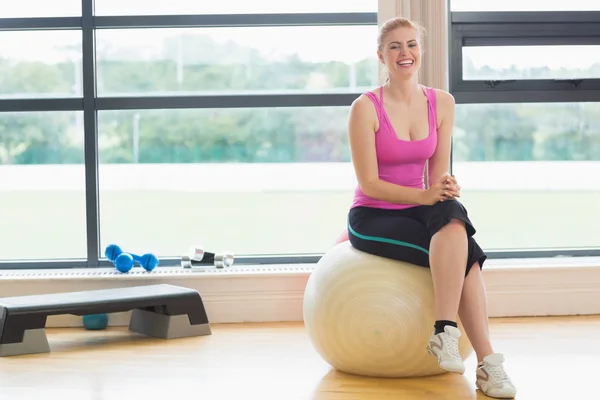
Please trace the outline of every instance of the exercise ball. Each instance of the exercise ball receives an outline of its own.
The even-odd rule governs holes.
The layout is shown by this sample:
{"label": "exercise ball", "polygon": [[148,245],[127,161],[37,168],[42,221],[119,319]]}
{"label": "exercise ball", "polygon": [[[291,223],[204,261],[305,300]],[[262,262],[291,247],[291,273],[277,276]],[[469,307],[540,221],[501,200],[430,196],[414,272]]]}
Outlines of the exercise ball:
{"label": "exercise ball", "polygon": [[[339,371],[362,376],[395,378],[432,376],[446,372],[439,367],[436,357],[428,354],[427,347],[435,323],[433,286],[430,269],[373,255],[357,250],[347,241],[334,246],[320,259],[307,281],[303,302],[303,313],[305,328],[315,350],[326,362]],[[472,354],[472,348],[459,321],[458,326],[462,334],[459,340],[459,352],[464,360]]]}

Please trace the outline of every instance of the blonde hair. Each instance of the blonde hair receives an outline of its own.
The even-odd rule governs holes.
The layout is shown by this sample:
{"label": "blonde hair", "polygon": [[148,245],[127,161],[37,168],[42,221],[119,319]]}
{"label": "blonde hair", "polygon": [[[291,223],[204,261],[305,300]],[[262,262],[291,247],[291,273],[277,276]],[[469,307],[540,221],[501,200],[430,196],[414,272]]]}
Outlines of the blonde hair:
{"label": "blonde hair", "polygon": [[[379,29],[379,32],[377,38],[377,48],[380,52],[383,51],[383,45],[385,40],[390,33],[395,30],[401,28],[412,28],[417,32],[419,43],[421,43],[421,39],[425,36],[426,32],[425,28],[418,23],[403,17],[395,17],[384,22]],[[384,74],[385,81],[389,81],[388,72],[386,69],[381,72]]]}

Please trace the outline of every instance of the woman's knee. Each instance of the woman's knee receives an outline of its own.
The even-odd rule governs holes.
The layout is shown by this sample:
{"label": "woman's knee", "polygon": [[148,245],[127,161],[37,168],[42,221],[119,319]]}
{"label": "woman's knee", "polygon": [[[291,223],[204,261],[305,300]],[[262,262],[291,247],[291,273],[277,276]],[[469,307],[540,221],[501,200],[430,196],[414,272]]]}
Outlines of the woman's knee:
{"label": "woman's knee", "polygon": [[449,201],[440,202],[434,205],[432,223],[435,232],[443,230],[446,231],[451,231],[459,234],[463,234],[466,232],[468,236],[473,236],[475,233],[475,229],[472,225],[465,207],[458,200],[447,200]]}
{"label": "woman's knee", "polygon": [[449,221],[448,222],[442,229],[451,230],[456,232],[457,233],[464,233],[466,229],[466,225],[465,221],[459,218],[450,217]]}
{"label": "woman's knee", "polygon": [[466,224],[463,220],[456,218],[451,218],[448,222],[444,223],[438,230],[436,234],[442,233],[445,235],[449,235],[463,237],[467,237],[467,231]]}
{"label": "woman's knee", "polygon": [[457,213],[465,213],[466,215],[466,210],[461,202],[457,200],[444,200],[446,201],[441,201],[433,205],[434,210],[438,213],[445,215],[454,215]]}

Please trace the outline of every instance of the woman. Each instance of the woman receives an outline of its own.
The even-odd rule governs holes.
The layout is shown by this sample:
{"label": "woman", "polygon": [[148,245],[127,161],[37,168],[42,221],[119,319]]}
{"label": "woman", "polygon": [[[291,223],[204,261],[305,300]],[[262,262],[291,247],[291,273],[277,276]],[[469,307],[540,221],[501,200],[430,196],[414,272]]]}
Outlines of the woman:
{"label": "woman", "polygon": [[[431,269],[434,289],[436,320],[427,350],[438,359],[441,369],[463,374],[464,365],[458,351],[459,331],[456,324],[458,314],[477,356],[476,386],[487,395],[498,398],[514,398],[517,391],[503,369],[503,354],[494,353],[490,342],[485,288],[481,272],[486,256],[473,237],[476,231],[463,205],[457,200],[460,196],[460,186],[454,176],[449,174],[451,138],[454,121],[454,99],[448,92],[418,85],[418,72],[421,65],[423,28],[405,18],[393,18],[380,27],[377,56],[387,72],[386,84],[361,96],[353,102],[349,118],[349,138],[353,163],[358,183],[348,218],[348,239],[355,248],[368,253],[412,263]],[[429,184],[425,185],[425,166]]]}

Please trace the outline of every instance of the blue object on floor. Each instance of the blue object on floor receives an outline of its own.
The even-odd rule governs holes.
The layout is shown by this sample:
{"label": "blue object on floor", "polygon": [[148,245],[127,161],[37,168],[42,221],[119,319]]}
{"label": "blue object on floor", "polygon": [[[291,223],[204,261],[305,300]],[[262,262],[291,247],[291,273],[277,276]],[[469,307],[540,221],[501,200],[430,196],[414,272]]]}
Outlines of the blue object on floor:
{"label": "blue object on floor", "polygon": [[87,315],[83,316],[83,324],[86,330],[101,330],[106,328],[108,324],[108,314],[93,314],[91,315]]}

